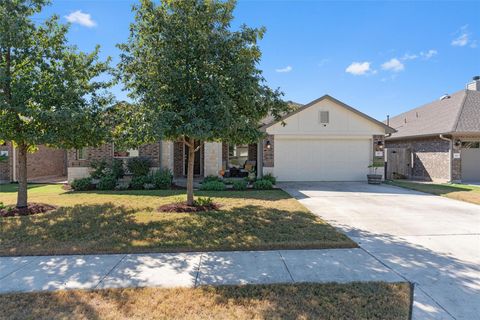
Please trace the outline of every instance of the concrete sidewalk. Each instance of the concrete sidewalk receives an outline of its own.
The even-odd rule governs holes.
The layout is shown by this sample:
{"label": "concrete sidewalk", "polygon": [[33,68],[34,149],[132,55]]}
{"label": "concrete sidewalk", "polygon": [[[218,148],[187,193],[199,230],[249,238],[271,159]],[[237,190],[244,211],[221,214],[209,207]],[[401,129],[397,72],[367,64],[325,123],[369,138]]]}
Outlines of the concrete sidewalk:
{"label": "concrete sidewalk", "polygon": [[329,249],[327,250],[297,250],[189,253],[86,255],[56,256],[0,257],[0,293],[42,291],[47,290],[134,287],[191,287],[203,285],[252,284],[306,282],[332,282],[377,281],[398,282],[406,281],[362,249]]}

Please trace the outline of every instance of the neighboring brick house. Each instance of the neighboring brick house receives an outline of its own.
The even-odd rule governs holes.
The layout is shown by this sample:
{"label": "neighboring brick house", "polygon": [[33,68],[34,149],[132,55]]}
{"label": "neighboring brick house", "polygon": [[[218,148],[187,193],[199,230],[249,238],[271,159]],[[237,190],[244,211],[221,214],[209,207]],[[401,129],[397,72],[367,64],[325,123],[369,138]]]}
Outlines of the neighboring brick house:
{"label": "neighboring brick house", "polygon": [[[404,164],[408,167],[406,178],[430,181],[446,181],[457,182],[480,181],[480,77],[474,77],[473,81],[467,85],[466,89],[450,95],[444,95],[438,100],[398,115],[390,119],[388,124],[398,131],[385,139],[387,149],[398,148],[405,148],[411,155],[411,159]],[[387,165],[391,161],[387,158]]]}
{"label": "neighboring brick house", "polygon": [[[27,163],[27,176],[28,180],[39,180],[45,178],[66,176],[66,154],[65,150],[49,148],[43,145],[40,145],[35,153],[28,154]],[[18,152],[10,142],[0,145],[0,154],[7,155],[7,160],[0,163],[0,182],[12,182],[17,181],[18,173]]]}
{"label": "neighboring brick house", "polygon": [[[385,134],[395,132],[392,128],[329,96],[326,95],[301,107],[297,107],[279,121],[274,121],[271,117],[264,119],[261,129],[266,132],[266,138],[257,144],[239,145],[230,145],[220,142],[207,142],[197,151],[194,172],[197,177],[225,173],[240,172],[244,174],[254,167],[258,176],[271,172],[281,181],[291,180],[302,181],[351,181],[366,180],[366,175],[369,171],[368,166],[374,161],[384,162],[383,150]],[[151,159],[154,168],[169,168],[177,178],[186,176],[187,154],[183,142],[161,141],[157,143],[142,146],[137,149],[127,150],[115,150],[114,144],[107,144],[102,147],[68,151],[68,181],[89,175],[91,161],[96,160],[128,159],[133,156],[147,157]]]}

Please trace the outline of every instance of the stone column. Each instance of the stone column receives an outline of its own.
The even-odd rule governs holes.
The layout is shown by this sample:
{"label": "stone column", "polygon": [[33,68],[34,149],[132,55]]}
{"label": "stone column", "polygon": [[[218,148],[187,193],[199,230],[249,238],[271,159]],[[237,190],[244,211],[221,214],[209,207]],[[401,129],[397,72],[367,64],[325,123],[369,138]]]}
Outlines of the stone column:
{"label": "stone column", "polygon": [[256,158],[257,164],[257,178],[260,179],[263,177],[263,149],[264,141],[262,138],[257,144],[257,160]]}
{"label": "stone column", "polygon": [[219,172],[222,168],[222,142],[204,142],[204,175],[205,177],[210,175],[217,176],[219,175]]}
{"label": "stone column", "polygon": [[171,141],[161,141],[161,163],[160,167],[163,169],[170,169],[173,173],[174,169],[174,143]]}

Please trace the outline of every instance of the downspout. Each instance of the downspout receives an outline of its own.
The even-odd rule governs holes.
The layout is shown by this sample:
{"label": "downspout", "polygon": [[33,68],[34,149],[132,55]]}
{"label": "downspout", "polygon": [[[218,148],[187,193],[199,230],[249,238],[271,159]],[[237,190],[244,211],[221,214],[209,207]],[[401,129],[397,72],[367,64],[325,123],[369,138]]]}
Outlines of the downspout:
{"label": "downspout", "polygon": [[444,137],[442,133],[441,135],[440,133],[439,138],[450,143],[449,152],[449,171],[448,169],[449,182],[452,182],[452,157],[453,141],[452,139]]}
{"label": "downspout", "polygon": [[12,178],[13,182],[17,182],[17,180],[16,175],[17,177],[16,170],[17,165],[16,154],[15,146],[12,141],[11,143],[12,147],[12,155],[13,167],[13,171]]}

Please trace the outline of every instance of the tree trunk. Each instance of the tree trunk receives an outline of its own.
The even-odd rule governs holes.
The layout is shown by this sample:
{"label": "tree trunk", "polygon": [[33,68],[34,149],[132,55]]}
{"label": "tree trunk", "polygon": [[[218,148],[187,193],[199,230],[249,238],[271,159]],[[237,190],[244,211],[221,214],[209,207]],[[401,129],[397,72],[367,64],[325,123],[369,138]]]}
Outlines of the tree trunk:
{"label": "tree trunk", "polygon": [[17,208],[22,209],[27,207],[27,146],[24,144],[20,144],[18,147],[18,183],[17,204]]}
{"label": "tree trunk", "polygon": [[187,205],[192,206],[193,206],[194,202],[193,183],[194,172],[195,150],[195,141],[193,138],[189,138],[189,143],[187,144],[188,150],[188,161],[187,182]]}

